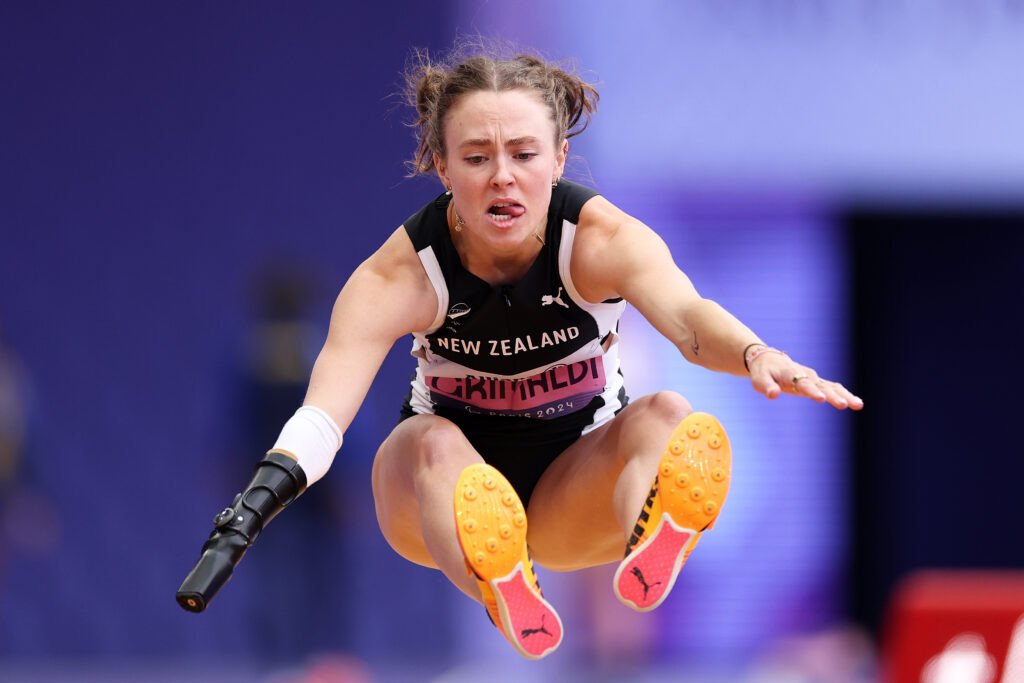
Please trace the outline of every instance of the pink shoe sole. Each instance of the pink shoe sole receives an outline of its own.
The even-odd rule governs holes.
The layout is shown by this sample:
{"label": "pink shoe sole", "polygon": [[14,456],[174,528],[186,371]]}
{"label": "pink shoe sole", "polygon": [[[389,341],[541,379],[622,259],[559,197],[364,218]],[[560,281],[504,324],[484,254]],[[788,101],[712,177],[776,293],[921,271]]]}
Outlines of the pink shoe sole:
{"label": "pink shoe sole", "polygon": [[540,596],[526,578],[520,563],[511,574],[505,577],[492,580],[490,584],[495,593],[502,625],[511,643],[518,652],[527,658],[540,659],[552,652],[558,647],[562,639],[562,624],[558,615],[550,605]]}
{"label": "pink shoe sole", "polygon": [[[731,451],[725,432],[714,417],[703,413],[693,413],[685,418],[675,429],[663,453],[651,494],[636,526],[645,531],[620,564],[614,578],[613,588],[620,601],[638,611],[650,611],[662,603],[674,585],[679,572],[704,531],[713,526],[728,492],[731,470]],[[656,510],[661,510],[656,519],[649,515]]]}

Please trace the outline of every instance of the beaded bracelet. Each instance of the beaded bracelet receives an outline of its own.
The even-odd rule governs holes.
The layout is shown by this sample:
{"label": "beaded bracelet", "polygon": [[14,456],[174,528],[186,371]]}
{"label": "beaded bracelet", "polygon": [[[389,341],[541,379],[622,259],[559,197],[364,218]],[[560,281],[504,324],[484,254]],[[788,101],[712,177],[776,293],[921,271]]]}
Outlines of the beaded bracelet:
{"label": "beaded bracelet", "polygon": [[750,370],[750,365],[756,358],[765,353],[776,353],[787,356],[786,352],[760,343],[754,343],[747,346],[744,351],[744,363],[748,373]]}

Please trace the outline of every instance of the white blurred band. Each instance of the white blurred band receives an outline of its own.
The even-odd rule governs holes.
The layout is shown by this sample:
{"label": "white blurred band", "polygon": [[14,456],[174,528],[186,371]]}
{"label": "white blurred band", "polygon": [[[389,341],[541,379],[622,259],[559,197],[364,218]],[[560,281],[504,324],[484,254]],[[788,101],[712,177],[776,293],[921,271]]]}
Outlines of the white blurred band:
{"label": "white blurred band", "polygon": [[313,406],[302,406],[285,424],[272,450],[282,451],[296,458],[307,478],[307,486],[311,485],[326,474],[343,442],[342,432],[334,421],[325,411]]}

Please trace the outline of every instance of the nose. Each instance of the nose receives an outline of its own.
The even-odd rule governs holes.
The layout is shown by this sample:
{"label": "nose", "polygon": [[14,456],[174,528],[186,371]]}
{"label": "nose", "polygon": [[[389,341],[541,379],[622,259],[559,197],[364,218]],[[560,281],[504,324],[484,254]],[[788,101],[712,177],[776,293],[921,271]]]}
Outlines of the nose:
{"label": "nose", "polygon": [[505,187],[515,182],[510,163],[503,155],[499,155],[495,162],[491,179],[492,185],[496,187]]}

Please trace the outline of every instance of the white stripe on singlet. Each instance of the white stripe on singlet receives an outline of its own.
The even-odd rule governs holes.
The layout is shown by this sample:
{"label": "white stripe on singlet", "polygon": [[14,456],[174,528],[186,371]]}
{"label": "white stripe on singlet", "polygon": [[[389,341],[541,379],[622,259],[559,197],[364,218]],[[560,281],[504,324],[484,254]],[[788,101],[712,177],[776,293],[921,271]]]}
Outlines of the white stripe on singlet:
{"label": "white stripe on singlet", "polygon": [[619,371],[620,365],[617,326],[618,321],[626,306],[626,301],[592,303],[585,300],[577,290],[571,276],[571,261],[577,225],[567,220],[563,220],[561,241],[559,248],[559,274],[569,296],[578,306],[589,313],[597,322],[600,340],[610,334],[610,343],[602,358],[607,386],[602,394],[605,403],[594,415],[593,423],[583,430],[585,434],[609,421],[624,406],[618,397],[625,381]]}
{"label": "white stripe on singlet", "polygon": [[427,354],[425,336],[434,333],[445,322],[448,305],[448,287],[440,264],[432,248],[428,246],[417,252],[422,265],[433,287],[438,300],[438,306],[436,316],[429,329],[419,333],[414,333],[413,347],[411,353],[418,360],[415,372],[415,379],[412,383],[409,401],[414,412],[419,413],[432,414],[434,411],[425,382],[423,372],[423,363],[418,361]]}

